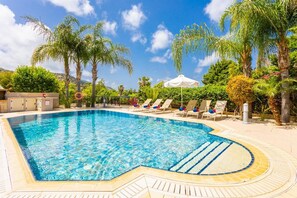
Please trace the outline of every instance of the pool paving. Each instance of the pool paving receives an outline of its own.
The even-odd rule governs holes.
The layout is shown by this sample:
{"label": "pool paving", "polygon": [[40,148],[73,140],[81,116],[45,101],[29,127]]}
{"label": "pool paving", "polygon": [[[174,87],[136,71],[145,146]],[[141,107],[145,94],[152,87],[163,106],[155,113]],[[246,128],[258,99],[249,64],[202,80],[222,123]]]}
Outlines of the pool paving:
{"label": "pool paving", "polygon": [[[36,182],[32,176],[24,159],[20,160],[22,157],[20,150],[16,151],[16,146],[11,137],[8,136],[9,132],[8,124],[6,119],[2,119],[0,124],[2,129],[0,139],[0,171],[1,175],[0,184],[0,192],[1,197],[296,197],[297,192],[296,181],[297,160],[291,155],[272,144],[265,143],[242,133],[236,133],[239,129],[237,121],[233,128],[229,121],[230,120],[217,122],[177,117],[173,119],[195,122],[202,122],[217,130],[212,132],[219,136],[233,140],[247,147],[254,155],[254,163],[248,168],[239,172],[222,175],[188,175],[186,174],[154,169],[146,167],[140,167],[110,181],[102,182]],[[239,164],[247,163],[243,159],[249,158],[238,151],[235,144],[231,144],[212,164],[203,170],[199,167],[195,168],[195,172],[199,170],[206,174],[211,174],[215,172],[226,171],[226,166],[232,171]],[[163,114],[159,115],[151,114],[151,116],[156,116],[166,118],[172,118],[172,114]],[[127,112],[127,109],[112,109],[115,111],[120,111]],[[227,145],[222,145],[218,152],[227,147]],[[254,129],[254,125],[241,127],[243,128],[250,127]],[[22,115],[20,114],[9,114],[12,115]],[[204,165],[210,162],[205,161]],[[136,113],[140,115],[143,113]]]}

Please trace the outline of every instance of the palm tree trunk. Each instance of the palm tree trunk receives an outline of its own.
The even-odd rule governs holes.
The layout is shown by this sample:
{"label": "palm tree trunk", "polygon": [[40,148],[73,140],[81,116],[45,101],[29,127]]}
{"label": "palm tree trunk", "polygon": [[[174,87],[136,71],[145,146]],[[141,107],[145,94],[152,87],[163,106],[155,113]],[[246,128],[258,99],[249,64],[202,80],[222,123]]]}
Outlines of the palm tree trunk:
{"label": "palm tree trunk", "polygon": [[[252,51],[251,47],[247,46],[246,46],[244,51],[242,55],[243,72],[243,73],[245,76],[250,78],[251,76],[252,66],[251,68],[252,62]],[[252,103],[248,103],[248,118],[252,119]]]}
{"label": "palm tree trunk", "polygon": [[[82,77],[81,64],[79,60],[77,63],[76,70],[76,74],[77,88],[77,92],[81,92],[81,75]],[[81,100],[77,100],[77,107],[82,107],[82,102]]]}
{"label": "palm tree trunk", "polygon": [[64,57],[64,62],[65,78],[65,108],[70,108],[69,93],[70,76],[69,60],[67,55],[65,56]]}
{"label": "palm tree trunk", "polygon": [[281,126],[282,124],[280,115],[279,111],[277,107],[277,103],[275,98],[273,97],[269,97],[268,99],[268,103],[271,110],[274,118],[276,122],[276,125]]}
{"label": "palm tree trunk", "polygon": [[[284,35],[280,37],[280,41],[278,43],[278,64],[281,71],[281,79],[284,80],[288,78],[289,78],[289,64],[290,66],[289,52],[288,41],[285,35]],[[281,110],[281,119],[283,123],[289,123],[290,121],[290,112],[291,104],[290,97],[290,93],[288,90],[289,84],[287,83],[283,83],[282,86],[282,90],[281,95],[282,99]]]}
{"label": "palm tree trunk", "polygon": [[265,62],[265,53],[263,48],[259,48],[258,51],[257,64],[256,64],[258,69],[262,68],[264,66]]}
{"label": "palm tree trunk", "polygon": [[91,103],[91,107],[95,107],[96,97],[96,82],[98,77],[97,76],[98,71],[97,70],[97,63],[93,63],[92,66],[92,92]]}

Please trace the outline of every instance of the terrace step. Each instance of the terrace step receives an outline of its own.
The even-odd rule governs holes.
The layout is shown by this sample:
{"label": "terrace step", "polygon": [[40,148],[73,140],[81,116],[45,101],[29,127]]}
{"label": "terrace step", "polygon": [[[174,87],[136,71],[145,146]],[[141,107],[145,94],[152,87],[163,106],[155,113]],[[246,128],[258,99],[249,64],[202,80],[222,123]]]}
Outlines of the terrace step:
{"label": "terrace step", "polygon": [[195,174],[201,174],[215,159],[227,149],[229,148],[229,146],[233,143],[228,143],[224,142],[220,144],[207,154],[207,156],[201,160],[194,166],[189,170],[188,169],[188,173]]}

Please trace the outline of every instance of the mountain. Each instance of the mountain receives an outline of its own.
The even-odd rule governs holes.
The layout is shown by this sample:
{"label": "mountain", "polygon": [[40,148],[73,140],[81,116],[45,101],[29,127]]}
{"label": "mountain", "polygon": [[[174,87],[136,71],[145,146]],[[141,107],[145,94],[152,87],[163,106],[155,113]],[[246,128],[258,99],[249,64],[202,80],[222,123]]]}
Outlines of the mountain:
{"label": "mountain", "polygon": [[[65,77],[65,74],[59,73],[54,73],[58,79],[60,81],[64,81]],[[86,80],[81,80],[81,86],[83,87],[88,84],[92,82],[84,81]],[[76,84],[76,78],[72,76],[70,76],[70,82]]]}
{"label": "mountain", "polygon": [[0,67],[0,72],[14,72],[10,70],[7,70],[3,68]]}

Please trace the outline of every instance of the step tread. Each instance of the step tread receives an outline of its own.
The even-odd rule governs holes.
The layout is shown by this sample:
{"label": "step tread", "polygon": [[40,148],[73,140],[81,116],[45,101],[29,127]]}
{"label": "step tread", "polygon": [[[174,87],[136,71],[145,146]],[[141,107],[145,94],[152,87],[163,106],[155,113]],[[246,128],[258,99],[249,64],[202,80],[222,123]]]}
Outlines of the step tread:
{"label": "step tread", "polygon": [[212,143],[209,142],[207,142],[205,143],[191,153],[180,161],[175,165],[171,168],[170,169],[171,171],[175,171],[179,169],[181,167],[196,155],[204,149],[209,145]]}
{"label": "step tread", "polygon": [[221,143],[218,142],[214,142],[212,143],[205,149],[200,153],[197,155],[192,159],[185,164],[179,169],[178,168],[177,172],[181,172],[184,173],[188,171],[193,166],[196,164],[206,155],[213,149]]}
{"label": "step tread", "polygon": [[211,152],[202,160],[190,170],[187,172],[193,174],[197,174],[202,170],[203,170],[205,166],[209,165],[215,158],[218,155],[227,148],[230,144],[230,143],[223,142],[222,144],[221,144]]}

